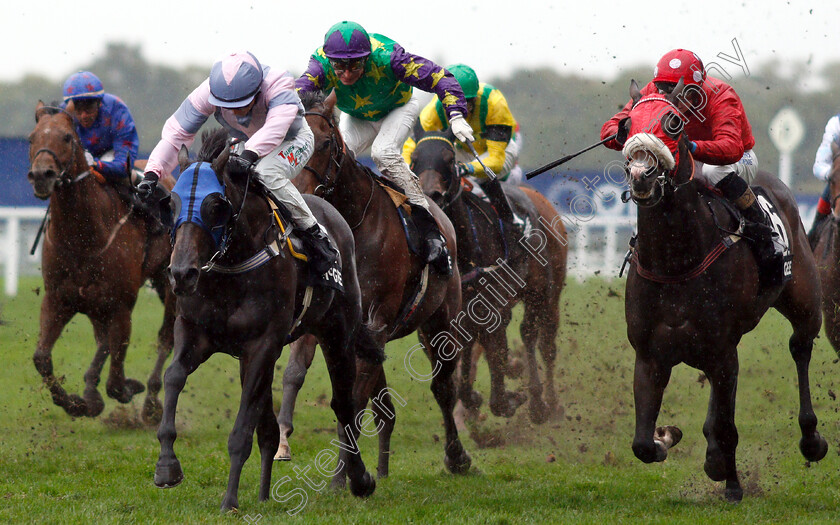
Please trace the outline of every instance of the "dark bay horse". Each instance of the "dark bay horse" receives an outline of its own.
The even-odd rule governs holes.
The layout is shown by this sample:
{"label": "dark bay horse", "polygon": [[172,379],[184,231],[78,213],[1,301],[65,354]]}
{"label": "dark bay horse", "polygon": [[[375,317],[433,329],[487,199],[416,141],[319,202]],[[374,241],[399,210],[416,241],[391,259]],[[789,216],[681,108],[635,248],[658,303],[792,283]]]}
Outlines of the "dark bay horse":
{"label": "dark bay horse", "polygon": [[[105,407],[97,388],[105,361],[110,356],[110,371],[106,387],[107,395],[122,403],[127,403],[145,388],[139,381],[124,377],[124,361],[131,330],[131,314],[140,288],[148,278],[165,304],[164,319],[158,334],[158,359],[148,382],[148,392],[142,415],[147,422],[157,422],[161,406],[157,396],[161,386],[161,370],[173,344],[174,299],[171,295],[165,273],[170,251],[169,241],[165,234],[149,235],[145,222],[132,207],[119,197],[113,184],[99,182],[89,170],[81,143],[76,133],[73,118],[66,112],[39,102],[36,108],[36,125],[29,137],[31,166],[28,176],[36,197],[49,200],[49,220],[45,228],[42,257],[42,271],[45,291],[40,314],[40,334],[34,357],[35,366],[49,389],[54,402],[72,416],[98,416]],[[84,376],[86,386],[83,397],[67,393],[53,372],[52,349],[64,327],[77,312],[86,315],[92,323],[97,347],[92,363]]]}
{"label": "dark bay horse", "polygon": [[[476,338],[474,342],[485,349],[491,377],[490,409],[497,416],[510,417],[524,400],[520,394],[506,391],[504,382],[508,363],[508,345],[506,331],[515,305],[522,302],[525,309],[520,331],[525,349],[529,374],[529,414],[532,422],[543,423],[557,403],[553,377],[559,316],[559,299],[565,281],[567,256],[565,229],[558,213],[544,197],[532,189],[502,183],[503,188],[516,213],[527,218],[531,226],[517,244],[509,246],[499,227],[498,219],[474,198],[468,198],[456,171],[454,138],[443,133],[431,132],[419,138],[411,158],[412,169],[420,179],[424,190],[449,216],[455,228],[458,246],[458,266],[461,272],[463,304],[468,305],[484,302],[492,304],[501,321],[493,327],[472,319],[461,326]],[[481,398],[472,388],[471,353],[468,347],[462,355],[462,370],[459,397],[467,408],[478,408]],[[545,393],[535,354],[538,346],[544,362]]]}
{"label": "dark bay horse", "polygon": [[[808,461],[818,461],[827,453],[827,441],[819,434],[810,395],[809,366],[814,341],[821,325],[819,276],[792,193],[776,177],[760,171],[754,182],[765,190],[781,219],[773,219],[774,227],[792,251],[792,279],[783,285],[763,286],[759,284],[757,263],[748,242],[738,234],[739,221],[720,198],[715,198],[694,173],[694,164],[685,135],[664,131],[675,128],[680,83],[670,96],[650,95],[642,99],[635,82],[631,84],[631,96],[636,104],[630,114],[632,127],[625,151],[632,154],[627,166],[631,196],[638,207],[638,238],[626,286],[626,319],[629,340],[636,352],[634,383],[636,426],[632,447],[635,455],[644,462],[663,461],[682,434],[673,427],[655,427],[672,368],[682,362],[700,370],[710,379],[710,400],[703,430],[707,443],[704,471],[713,480],[726,482],[725,496],[728,501],[739,502],[743,494],[736,468],[737,431],[734,417],[739,364],[737,346],[743,335],[754,328],[770,306],[776,308],[791,324],[793,331],[788,346],[796,366],[800,408],[798,419],[802,436],[798,447]],[[676,146],[676,160],[668,145],[669,141]],[[628,146],[642,144],[634,154]]]}
{"label": "dark bay horse", "polygon": [[[376,330],[371,339],[357,342],[357,373],[354,395],[357,410],[364,409],[370,399],[378,430],[379,446],[378,476],[387,476],[391,434],[395,424],[395,413],[382,362],[385,342],[403,337],[419,329],[420,340],[433,368],[432,377],[414,378],[431,382],[431,389],[442,412],[446,435],[444,462],[452,473],[465,473],[472,461],[460,442],[453,415],[456,398],[453,378],[456,362],[451,324],[461,308],[460,279],[457,269],[449,276],[434,271],[409,250],[397,210],[387,192],[377,184],[372,173],[355,160],[351,152],[347,151],[333,116],[334,101],[324,101],[321,95],[304,94],[303,99],[307,112],[307,121],[315,136],[315,150],[305,169],[294,182],[304,192],[320,194],[338,210],[351,226],[355,239],[363,307],[369,324]],[[301,386],[315,350],[311,337],[293,351],[284,375],[284,397],[279,417],[282,435],[291,436],[294,401]],[[455,236],[450,222],[439,208],[430,202],[430,210],[437,220],[452,255],[456,256]],[[278,459],[288,459],[288,446],[278,450]],[[413,351],[406,358],[406,368],[414,375],[411,363]],[[340,486],[343,478],[339,472],[333,486]]]}
{"label": "dark bay horse", "polygon": [[820,273],[822,288],[822,309],[826,334],[829,341],[836,352],[840,353],[840,147],[832,143],[833,161],[829,178],[832,209],[831,216],[819,227],[817,244],[814,249],[814,253]]}
{"label": "dark bay horse", "polygon": [[244,463],[251,453],[253,436],[256,429],[261,457],[260,501],[270,497],[273,457],[279,443],[279,429],[273,413],[271,388],[275,364],[285,343],[303,333],[315,334],[321,342],[333,389],[331,405],[336,415],[341,446],[340,460],[346,466],[353,494],[366,497],[375,490],[375,481],[366,470],[355,441],[359,433],[354,421],[352,392],[355,368],[352,344],[357,330],[363,329],[360,293],[356,273],[353,235],[343,218],[323,200],[308,195],[307,204],[335,242],[340,252],[343,293],[325,286],[309,286],[307,266],[291,255],[284,236],[276,243],[281,231],[265,197],[259,194],[247,176],[232,178],[226,170],[229,153],[227,131],[219,129],[205,136],[197,163],[190,165],[185,148],[179,157],[182,174],[173,192],[176,203],[170,271],[173,289],[177,297],[174,357],[164,376],[165,396],[163,418],[157,434],[161,447],[154,478],[158,487],[172,487],[183,481],[183,471],[172,447],[176,438],[175,415],[178,398],[190,373],[217,351],[239,358],[242,390],[238,414],[228,440],[231,467],[222,509],[238,508],[238,484]]}

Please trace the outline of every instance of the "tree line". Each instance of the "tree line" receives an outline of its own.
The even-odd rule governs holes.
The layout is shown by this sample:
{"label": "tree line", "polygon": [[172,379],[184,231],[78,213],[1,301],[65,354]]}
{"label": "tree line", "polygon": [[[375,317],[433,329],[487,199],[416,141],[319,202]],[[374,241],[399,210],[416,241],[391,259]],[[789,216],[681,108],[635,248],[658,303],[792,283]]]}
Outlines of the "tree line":
{"label": "tree line", "polygon": [[[601,80],[548,69],[515,69],[505,77],[479,79],[497,87],[504,93],[524,135],[524,148],[520,163],[527,168],[534,168],[598,141],[601,125],[629,100],[628,88],[631,77],[643,85],[652,77],[653,64],[658,57],[651,57],[651,64],[617,71],[614,79]],[[840,84],[840,63],[831,64],[821,71],[821,86],[800,86],[799,79],[805,78],[805,64],[781,64],[778,60],[760,64],[749,64],[749,76],[740,71],[731,71],[731,83],[743,101],[757,142],[755,150],[762,168],[775,173],[778,168],[778,154],[768,135],[769,122],[782,107],[790,106],[798,112],[806,126],[805,138],[793,157],[795,187],[801,191],[818,192],[822,187],[811,174],[815,151],[821,140],[825,125],[829,117],[840,112],[835,91]],[[106,90],[122,98],[130,108],[137,124],[141,142],[141,151],[149,152],[159,139],[162,126],[190,91],[208,76],[210,64],[177,69],[150,63],[144,58],[141,47],[119,43],[109,43],[102,54],[79,68],[92,71],[102,80]],[[29,75],[14,83],[0,83],[0,135],[26,137],[34,125],[34,107],[39,99],[48,102],[61,99],[61,86],[69,71],[58,81],[38,75]],[[618,153],[599,148],[568,163],[568,171],[597,171],[608,162],[618,158]]]}

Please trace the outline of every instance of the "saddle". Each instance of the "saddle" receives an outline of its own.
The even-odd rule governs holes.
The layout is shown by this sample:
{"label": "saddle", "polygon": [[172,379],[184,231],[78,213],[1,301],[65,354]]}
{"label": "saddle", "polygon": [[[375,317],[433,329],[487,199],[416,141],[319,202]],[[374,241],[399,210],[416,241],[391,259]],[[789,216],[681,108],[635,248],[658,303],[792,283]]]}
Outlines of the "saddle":
{"label": "saddle", "polygon": [[[470,225],[474,238],[478,235],[474,221],[474,210],[489,223],[495,226],[504,245],[505,251],[505,260],[509,257],[510,246],[515,245],[518,239],[513,238],[515,232],[510,223],[501,216],[488,195],[480,185],[476,186],[473,182],[465,178],[461,178],[463,190],[462,197],[466,205],[470,221]],[[526,214],[517,213],[516,207],[511,204],[510,208],[515,220],[521,221],[522,227],[522,235],[526,237],[532,228],[530,217]]]}

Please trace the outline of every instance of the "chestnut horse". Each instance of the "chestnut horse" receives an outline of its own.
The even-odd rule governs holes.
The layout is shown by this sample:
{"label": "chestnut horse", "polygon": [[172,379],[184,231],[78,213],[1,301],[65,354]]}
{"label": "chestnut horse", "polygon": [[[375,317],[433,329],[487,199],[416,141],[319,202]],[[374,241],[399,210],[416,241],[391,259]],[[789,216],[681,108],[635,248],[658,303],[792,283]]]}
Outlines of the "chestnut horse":
{"label": "chestnut horse", "polygon": [[822,299],[822,307],[826,335],[834,350],[840,355],[840,147],[832,142],[833,161],[829,179],[832,209],[831,216],[821,224],[817,233],[817,243],[814,250],[814,254],[819,268],[823,292]]}
{"label": "chestnut horse", "polygon": [[[458,247],[458,265],[462,278],[462,302],[467,305],[483,302],[492,304],[501,322],[490,327],[472,320],[463,326],[465,331],[475,336],[475,343],[485,349],[491,377],[490,409],[496,416],[511,417],[523,401],[520,395],[506,391],[504,382],[508,361],[508,346],[506,329],[511,320],[513,307],[522,301],[525,311],[520,327],[529,373],[529,414],[532,422],[543,423],[557,404],[553,377],[559,316],[559,300],[566,276],[567,251],[564,226],[558,213],[544,197],[532,189],[502,183],[502,187],[516,213],[526,218],[531,226],[516,245],[509,246],[499,227],[499,219],[478,202],[479,198],[472,195],[468,197],[456,172],[454,138],[449,134],[430,132],[418,138],[416,148],[411,157],[412,169],[419,177],[424,190],[449,216],[455,228]],[[459,398],[468,409],[477,409],[482,397],[473,390],[471,352],[467,347],[461,358],[462,368]],[[538,346],[544,363],[545,388],[544,392],[535,353]]]}
{"label": "chestnut horse", "polygon": [[[817,430],[817,419],[812,406],[809,382],[809,365],[814,341],[821,325],[819,276],[792,193],[773,175],[759,171],[754,183],[764,189],[781,220],[773,219],[776,230],[792,251],[792,279],[783,285],[760,286],[756,260],[748,243],[739,232],[739,218],[694,175],[694,163],[684,134],[667,132],[676,118],[681,83],[669,96],[649,95],[643,99],[634,81],[630,89],[635,108],[630,113],[632,127],[625,151],[632,154],[626,167],[630,182],[630,196],[637,205],[637,242],[626,285],[626,315],[628,338],[636,352],[634,380],[636,428],[631,449],[642,462],[663,461],[682,433],[673,427],[655,427],[672,368],[682,362],[702,371],[710,381],[710,400],[703,430],[707,443],[704,471],[713,481],[726,481],[725,496],[728,501],[739,502],[743,495],[736,468],[737,429],[735,423],[735,402],[739,367],[737,346],[743,334],[753,330],[770,306],[778,310],[794,328],[788,346],[796,366],[799,395],[800,450],[808,461],[818,461],[827,453],[827,443]],[[633,154],[633,140],[644,146]],[[676,159],[667,145],[666,141],[676,146]]]}
{"label": "chestnut horse", "polygon": [[176,437],[175,416],[178,399],[189,375],[213,354],[221,351],[239,359],[242,391],[237,417],[227,443],[231,464],[227,489],[221,506],[223,510],[237,508],[240,473],[252,450],[253,435],[256,430],[261,458],[259,500],[267,500],[271,492],[271,471],[280,433],[273,412],[271,388],[275,364],[286,342],[304,333],[316,334],[322,343],[333,389],[332,407],[337,419],[342,461],[349,474],[351,492],[360,497],[374,493],[375,481],[369,474],[355,445],[359,431],[354,422],[352,392],[355,369],[352,344],[362,316],[352,233],[343,218],[323,200],[308,196],[307,203],[339,249],[344,293],[325,286],[311,286],[305,263],[291,255],[284,235],[277,244],[281,232],[266,198],[256,191],[248,176],[231,177],[226,168],[229,157],[228,132],[220,128],[204,136],[197,163],[190,165],[186,149],[180,150],[181,177],[173,192],[176,221],[173,228],[173,246],[170,267],[173,290],[177,297],[174,357],[164,377],[165,395],[163,418],[157,434],[161,446],[154,479],[160,488],[173,487],[183,481],[183,472],[173,448]]}
{"label": "chestnut horse", "polygon": [[[417,380],[431,380],[431,389],[442,413],[445,430],[445,464],[452,473],[465,473],[472,461],[460,442],[453,414],[456,398],[453,375],[457,359],[449,345],[455,345],[449,332],[461,306],[460,279],[457,268],[448,276],[433,270],[409,249],[398,212],[387,192],[380,187],[369,170],[357,162],[346,148],[333,116],[334,100],[325,101],[321,95],[308,93],[302,96],[309,125],[315,136],[315,150],[305,169],[294,182],[304,192],[320,194],[338,210],[351,226],[355,239],[363,309],[368,317],[367,322],[376,329],[372,339],[357,342],[357,373],[354,395],[357,410],[363,410],[371,399],[379,437],[378,477],[387,476],[391,434],[395,424],[395,413],[382,362],[386,342],[406,336],[418,329],[423,349],[432,363],[433,373],[428,377],[416,375],[411,364],[413,348],[405,358],[406,368]],[[294,403],[315,350],[313,338],[307,338],[294,348],[283,378],[283,402],[278,418],[282,435],[291,436]],[[430,202],[430,211],[437,220],[452,255],[456,256],[455,236],[450,222],[438,207]],[[289,459],[288,445],[282,439],[277,459]],[[340,486],[344,477],[337,472],[333,485]]]}
{"label": "chestnut horse", "polygon": [[[107,395],[122,403],[127,403],[145,388],[139,381],[124,377],[124,361],[131,330],[131,315],[140,287],[149,278],[164,303],[164,321],[158,333],[158,358],[150,379],[142,417],[148,422],[158,422],[161,402],[156,398],[161,386],[161,370],[173,344],[174,301],[169,290],[165,270],[170,251],[169,241],[164,233],[150,235],[144,220],[133,207],[119,197],[113,184],[98,182],[89,170],[81,143],[76,133],[73,117],[63,110],[39,102],[36,108],[36,127],[30,135],[30,170],[27,176],[37,198],[49,200],[49,219],[45,227],[42,257],[42,271],[45,291],[40,314],[40,334],[34,357],[35,366],[49,389],[54,402],[72,416],[96,417],[105,407],[97,388],[106,358],[111,357],[110,372],[106,387]],[[53,372],[52,349],[62,330],[77,312],[86,315],[92,323],[97,347],[92,363],[84,376],[85,388],[83,397],[67,393]]]}

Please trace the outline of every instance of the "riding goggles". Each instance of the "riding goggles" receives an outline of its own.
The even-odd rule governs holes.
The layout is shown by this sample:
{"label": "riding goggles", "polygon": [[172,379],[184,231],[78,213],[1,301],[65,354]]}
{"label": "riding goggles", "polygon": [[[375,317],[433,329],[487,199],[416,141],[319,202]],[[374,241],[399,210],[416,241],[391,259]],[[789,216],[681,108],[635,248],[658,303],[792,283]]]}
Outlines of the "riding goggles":
{"label": "riding goggles", "polygon": [[363,69],[366,61],[366,56],[361,58],[353,59],[329,59],[329,63],[337,75],[339,75],[345,72],[355,72]]}

